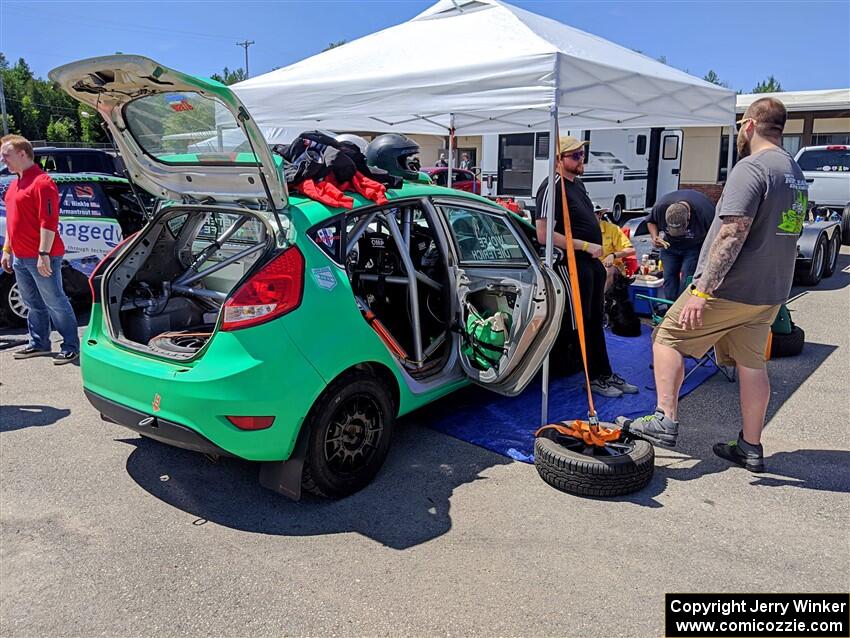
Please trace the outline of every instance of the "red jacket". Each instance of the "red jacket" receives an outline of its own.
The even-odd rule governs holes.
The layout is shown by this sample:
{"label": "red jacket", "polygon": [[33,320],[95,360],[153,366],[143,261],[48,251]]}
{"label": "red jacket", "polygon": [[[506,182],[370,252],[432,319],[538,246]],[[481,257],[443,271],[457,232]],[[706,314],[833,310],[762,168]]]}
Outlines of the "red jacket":
{"label": "red jacket", "polygon": [[59,216],[59,196],[58,189],[52,178],[37,165],[33,165],[9,185],[4,198],[6,209],[6,232],[12,252],[17,258],[37,258],[39,250],[41,227],[56,233],[50,251],[50,256],[62,256],[65,251],[64,244],[58,232]]}

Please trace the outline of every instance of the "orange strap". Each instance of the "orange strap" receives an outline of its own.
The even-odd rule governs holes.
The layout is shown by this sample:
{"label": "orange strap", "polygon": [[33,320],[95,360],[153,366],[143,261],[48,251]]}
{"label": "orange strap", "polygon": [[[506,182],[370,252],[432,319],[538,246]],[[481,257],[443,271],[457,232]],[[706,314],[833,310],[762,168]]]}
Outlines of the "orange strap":
{"label": "orange strap", "polygon": [[[576,259],[565,187],[566,178],[563,173],[563,167],[560,161],[560,145],[556,161],[561,181],[561,189],[562,209],[566,250],[572,295],[572,303],[574,316],[577,326],[586,382],[588,405],[588,414],[590,419],[596,420],[596,413],[592,395],[591,386],[588,369],[588,362],[586,340]],[[559,131],[556,127],[556,140],[559,140]]]}
{"label": "orange strap", "polygon": [[563,423],[552,424],[541,427],[535,433],[535,437],[539,437],[543,431],[550,430],[554,430],[565,436],[568,436],[582,440],[588,445],[593,445],[599,447],[603,447],[609,442],[615,441],[620,438],[621,430],[617,429],[602,428],[597,425],[592,425],[586,421],[576,420],[569,424]]}

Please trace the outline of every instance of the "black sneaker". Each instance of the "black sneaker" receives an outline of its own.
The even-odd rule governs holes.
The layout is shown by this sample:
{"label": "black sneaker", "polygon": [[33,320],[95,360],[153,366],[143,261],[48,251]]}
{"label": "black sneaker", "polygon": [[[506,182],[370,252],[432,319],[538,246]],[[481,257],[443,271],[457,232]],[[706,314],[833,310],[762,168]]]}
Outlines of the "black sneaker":
{"label": "black sneaker", "polygon": [[619,390],[624,394],[636,394],[640,391],[638,387],[629,383],[617,374],[614,373],[604,379],[611,386]]}
{"label": "black sneaker", "polygon": [[45,356],[51,354],[51,350],[46,350],[38,349],[32,346],[28,346],[14,353],[13,358],[19,360],[40,356]]}
{"label": "black sneaker", "polygon": [[653,444],[668,447],[675,447],[677,439],[679,423],[667,417],[661,409],[656,408],[656,413],[632,420],[624,417],[617,417],[615,423],[623,432],[648,441]]}
{"label": "black sneaker", "polygon": [[751,472],[760,473],[765,471],[762,445],[752,445],[743,440],[742,436],[740,433],[738,439],[724,443],[718,443],[713,446],[713,452],[718,456],[726,460],[736,464]]}
{"label": "black sneaker", "polygon": [[54,365],[63,365],[77,361],[79,357],[79,352],[67,352],[63,351],[56,356],[53,361]]}

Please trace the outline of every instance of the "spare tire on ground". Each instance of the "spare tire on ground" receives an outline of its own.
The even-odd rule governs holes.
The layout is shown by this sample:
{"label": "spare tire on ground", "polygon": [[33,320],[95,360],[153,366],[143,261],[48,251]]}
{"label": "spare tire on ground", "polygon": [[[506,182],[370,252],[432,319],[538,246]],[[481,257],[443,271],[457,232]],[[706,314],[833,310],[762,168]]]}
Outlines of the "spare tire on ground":
{"label": "spare tire on ground", "polygon": [[799,355],[804,347],[805,341],[805,333],[800,327],[792,323],[791,332],[787,334],[773,333],[771,342],[770,357],[772,359]]}
{"label": "spare tire on ground", "polygon": [[582,440],[553,433],[536,437],[534,451],[534,463],[539,474],[544,481],[557,489],[575,495],[599,497],[612,497],[631,493],[641,489],[649,483],[654,473],[654,450],[651,444],[639,439],[630,439],[607,444],[604,449],[586,445]]}

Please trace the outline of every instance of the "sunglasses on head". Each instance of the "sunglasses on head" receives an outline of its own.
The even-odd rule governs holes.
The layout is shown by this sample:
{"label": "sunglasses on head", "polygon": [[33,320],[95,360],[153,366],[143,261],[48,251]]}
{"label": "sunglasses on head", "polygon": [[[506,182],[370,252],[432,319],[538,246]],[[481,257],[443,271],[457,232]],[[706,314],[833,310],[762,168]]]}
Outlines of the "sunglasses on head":
{"label": "sunglasses on head", "polygon": [[739,131],[749,122],[753,122],[755,125],[756,121],[755,118],[751,117],[747,117],[740,120],[736,123],[737,125],[737,129],[735,130]]}
{"label": "sunglasses on head", "polygon": [[578,150],[580,151],[569,152],[565,152],[560,155],[561,159],[571,158],[575,161],[580,161],[584,159],[585,155],[584,150]]}

